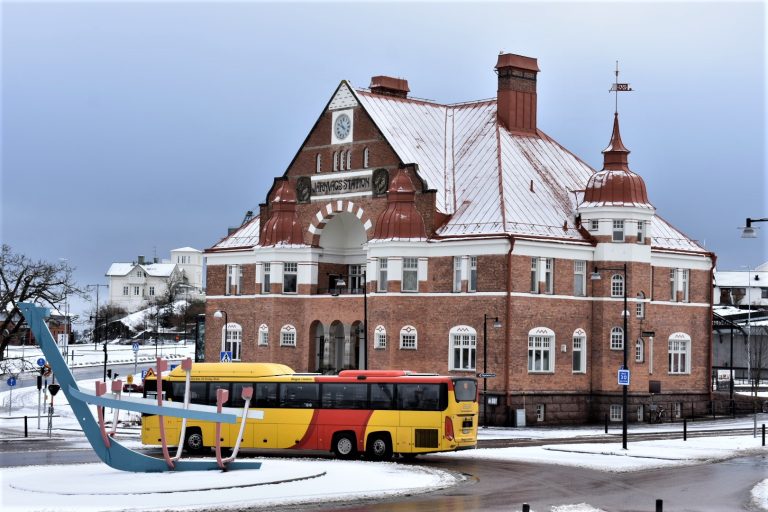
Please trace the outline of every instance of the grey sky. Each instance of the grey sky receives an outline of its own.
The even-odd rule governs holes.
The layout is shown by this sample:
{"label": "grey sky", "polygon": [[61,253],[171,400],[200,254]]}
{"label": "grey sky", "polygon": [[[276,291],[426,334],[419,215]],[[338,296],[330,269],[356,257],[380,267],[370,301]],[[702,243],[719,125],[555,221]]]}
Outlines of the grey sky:
{"label": "grey sky", "polygon": [[619,97],[622,139],[631,152],[630,167],[644,177],[651,201],[667,220],[717,254],[719,269],[751,268],[767,260],[768,222],[756,241],[739,238],[745,217],[768,217],[765,159],[765,3],[312,3],[4,3],[2,7],[2,126],[1,241],[34,258],[70,260],[80,284],[103,283],[110,262],[134,260],[137,255],[168,257],[171,248],[190,246],[207,249],[263,200],[273,178],[282,174],[342,78],[366,87],[372,75],[385,74],[408,79],[412,95],[448,103],[493,97],[496,93],[495,61],[500,50],[539,58],[538,127],[598,170],[610,135],[614,103],[609,91],[616,59],[635,91]]}

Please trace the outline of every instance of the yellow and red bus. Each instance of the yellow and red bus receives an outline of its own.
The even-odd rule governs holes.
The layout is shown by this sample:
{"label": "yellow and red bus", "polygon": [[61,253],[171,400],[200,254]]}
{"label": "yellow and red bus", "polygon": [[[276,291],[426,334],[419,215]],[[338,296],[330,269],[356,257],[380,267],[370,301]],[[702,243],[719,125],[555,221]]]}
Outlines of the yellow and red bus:
{"label": "yellow and red bus", "polygon": [[[222,447],[235,447],[245,403],[241,396],[244,387],[253,387],[250,409],[263,411],[263,419],[247,419],[241,449],[290,449],[331,451],[341,458],[352,458],[362,454],[373,460],[388,460],[396,453],[404,456],[476,448],[478,420],[477,383],[475,378],[412,373],[407,371],[345,370],[334,376],[296,373],[285,365],[270,363],[194,363],[191,371],[190,404],[216,405],[216,389],[228,389],[230,400],[222,411],[238,415],[237,424],[222,424]],[[187,425],[183,448],[191,453],[201,453],[215,445],[215,423],[189,419]],[[179,402],[184,401],[185,373],[179,366],[162,378],[164,399]],[[148,445],[161,444],[158,416],[144,415],[142,419],[142,443]],[[179,439],[181,419],[164,417],[167,440]],[[157,379],[149,376],[145,382],[144,396],[156,396]]]}

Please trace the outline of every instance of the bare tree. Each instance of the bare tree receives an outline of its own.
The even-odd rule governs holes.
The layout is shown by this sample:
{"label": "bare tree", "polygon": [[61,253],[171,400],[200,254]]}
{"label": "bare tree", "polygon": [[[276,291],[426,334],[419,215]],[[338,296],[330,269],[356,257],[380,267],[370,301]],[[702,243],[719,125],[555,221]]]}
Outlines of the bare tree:
{"label": "bare tree", "polygon": [[762,325],[751,326],[750,338],[749,355],[751,366],[750,384],[752,395],[756,401],[760,388],[761,380],[765,378],[768,371],[768,326]]}
{"label": "bare tree", "polygon": [[23,302],[32,302],[53,308],[65,300],[66,295],[77,295],[84,296],[84,291],[74,286],[73,275],[74,268],[65,261],[51,263],[40,260],[36,262],[22,254],[14,253],[9,245],[3,243],[0,255],[0,360],[2,360],[5,349],[9,342],[18,332],[22,324],[18,303]]}

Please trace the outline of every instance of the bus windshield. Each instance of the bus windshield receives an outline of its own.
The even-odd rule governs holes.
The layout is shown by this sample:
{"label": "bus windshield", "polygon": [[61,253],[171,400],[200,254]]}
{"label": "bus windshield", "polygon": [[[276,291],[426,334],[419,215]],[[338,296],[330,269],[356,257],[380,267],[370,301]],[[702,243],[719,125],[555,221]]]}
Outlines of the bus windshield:
{"label": "bus windshield", "polygon": [[454,379],[455,395],[457,402],[470,401],[477,401],[477,381],[473,379]]}

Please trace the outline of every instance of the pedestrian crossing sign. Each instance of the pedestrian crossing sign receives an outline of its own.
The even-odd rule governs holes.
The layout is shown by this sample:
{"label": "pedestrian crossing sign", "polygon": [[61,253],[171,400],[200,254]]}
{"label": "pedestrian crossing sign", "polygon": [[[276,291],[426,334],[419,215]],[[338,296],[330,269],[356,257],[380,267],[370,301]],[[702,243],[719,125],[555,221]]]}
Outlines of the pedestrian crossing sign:
{"label": "pedestrian crossing sign", "polygon": [[220,354],[220,362],[225,363],[233,362],[232,361],[232,352],[230,351],[221,351]]}

